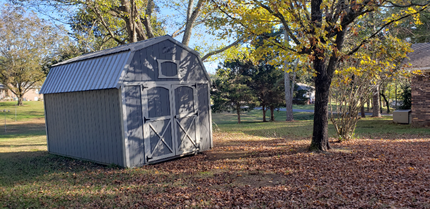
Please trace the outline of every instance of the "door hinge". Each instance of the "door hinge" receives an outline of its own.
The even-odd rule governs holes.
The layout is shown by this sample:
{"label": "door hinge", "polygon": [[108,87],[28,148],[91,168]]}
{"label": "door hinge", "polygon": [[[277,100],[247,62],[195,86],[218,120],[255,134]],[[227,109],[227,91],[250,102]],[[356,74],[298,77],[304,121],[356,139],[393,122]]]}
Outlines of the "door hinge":
{"label": "door hinge", "polygon": [[154,157],[151,156],[147,156],[147,161],[148,161]]}

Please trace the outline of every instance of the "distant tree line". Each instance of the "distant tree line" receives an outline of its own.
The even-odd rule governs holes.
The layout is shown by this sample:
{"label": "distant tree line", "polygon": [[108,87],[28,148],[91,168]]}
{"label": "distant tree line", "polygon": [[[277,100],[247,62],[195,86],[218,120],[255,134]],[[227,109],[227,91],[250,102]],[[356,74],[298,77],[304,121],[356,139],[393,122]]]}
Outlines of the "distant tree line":
{"label": "distant tree line", "polygon": [[[280,70],[281,66],[270,65],[264,60],[256,63],[249,60],[244,60],[237,59],[226,61],[218,66],[216,73],[212,78],[211,98],[213,103],[212,108],[212,112],[232,111],[236,112],[239,124],[241,121],[240,117],[243,109],[249,109],[258,106],[262,108],[263,122],[271,121],[275,121],[274,112],[278,107],[285,107],[285,97],[284,72]],[[308,98],[302,98],[306,91],[297,91],[298,86],[296,84],[294,98],[300,97],[299,100],[303,101]],[[270,113],[269,119],[265,116],[268,109]]]}

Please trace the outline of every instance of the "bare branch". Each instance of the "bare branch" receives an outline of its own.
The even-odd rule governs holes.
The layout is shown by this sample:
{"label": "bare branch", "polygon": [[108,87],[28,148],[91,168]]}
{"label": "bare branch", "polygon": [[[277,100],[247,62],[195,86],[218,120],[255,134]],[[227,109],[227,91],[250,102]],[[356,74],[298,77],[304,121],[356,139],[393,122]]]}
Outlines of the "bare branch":
{"label": "bare branch", "polygon": [[186,28],[185,29],[183,38],[182,42],[184,45],[188,45],[190,40],[191,33],[193,26],[195,23],[195,21],[200,13],[202,7],[205,1],[204,0],[200,0],[198,1],[195,9],[191,12],[193,1],[194,0],[189,0],[189,2],[187,16]]}
{"label": "bare branch", "polygon": [[295,43],[295,44],[299,45],[301,44],[299,40],[297,38],[292,32],[290,28],[289,29],[288,24],[285,19],[283,15],[278,12],[273,11],[271,8],[263,4],[262,3],[255,0],[253,1],[270,13],[279,19],[282,23],[282,24],[290,37]]}
{"label": "bare branch", "polygon": [[204,61],[211,56],[215,55],[216,54],[220,53],[238,44],[244,40],[245,39],[239,39],[234,42],[222,48],[208,53],[201,58],[202,60],[203,61]]}
{"label": "bare branch", "polygon": [[408,14],[397,19],[389,21],[382,25],[381,27],[368,37],[364,39],[355,47],[348,53],[347,54],[347,55],[351,55],[358,51],[362,45],[363,46],[366,43],[371,39],[373,38],[384,29],[384,28],[393,23],[401,20],[414,15],[421,12],[422,11],[428,8],[426,6],[424,7],[415,13]]}
{"label": "bare branch", "polygon": [[154,3],[153,0],[149,0],[147,6],[146,13],[145,11],[144,23],[148,37],[149,38],[151,38],[155,37],[154,33],[153,32],[151,22],[150,22],[152,14],[152,11],[154,7]]}
{"label": "bare branch", "polygon": [[94,3],[94,7],[91,8],[91,7],[92,6],[88,5],[90,8],[94,10],[96,14],[99,18],[102,24],[108,32],[111,37],[116,41],[121,44],[125,44],[125,42],[117,38],[114,34],[110,29],[104,19],[100,12],[95,4]]}
{"label": "bare branch", "polygon": [[406,5],[401,5],[388,0],[387,2],[386,0],[386,2],[391,4],[392,6],[390,7],[401,7],[405,8],[413,6],[424,6],[428,5],[428,2],[422,4],[416,3],[412,3],[412,2]]}

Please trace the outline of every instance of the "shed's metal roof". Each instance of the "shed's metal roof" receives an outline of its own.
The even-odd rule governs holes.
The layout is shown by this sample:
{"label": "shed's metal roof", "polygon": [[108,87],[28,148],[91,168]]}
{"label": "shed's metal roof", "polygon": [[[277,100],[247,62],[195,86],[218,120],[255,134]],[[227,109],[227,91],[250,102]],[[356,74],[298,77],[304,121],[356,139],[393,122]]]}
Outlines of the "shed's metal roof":
{"label": "shed's metal roof", "polygon": [[122,71],[131,52],[119,52],[119,53],[87,59],[83,59],[79,61],[68,62],[65,64],[59,65],[51,69],[44,83],[40,92],[42,94],[56,93],[80,91],[115,88]]}
{"label": "shed's metal roof", "polygon": [[128,61],[133,52],[158,43],[163,41],[168,40],[180,45],[190,52],[199,57],[199,54],[193,50],[183,45],[171,37],[167,35],[142,41],[120,46],[113,48],[82,55],[56,64],[50,71],[40,91],[40,94],[44,94],[70,92],[103,89],[118,88],[118,83],[123,71],[128,68]]}

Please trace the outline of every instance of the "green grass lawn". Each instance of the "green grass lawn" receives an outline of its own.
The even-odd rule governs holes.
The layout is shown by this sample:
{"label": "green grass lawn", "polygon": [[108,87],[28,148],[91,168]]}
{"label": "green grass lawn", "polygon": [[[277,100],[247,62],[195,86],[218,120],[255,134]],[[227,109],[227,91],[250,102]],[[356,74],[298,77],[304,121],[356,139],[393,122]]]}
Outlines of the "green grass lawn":
{"label": "green grass lawn", "polygon": [[23,106],[16,106],[17,102],[13,101],[9,102],[0,102],[0,121],[4,121],[5,115],[3,111],[4,110],[9,111],[11,112],[6,112],[6,114],[7,122],[11,121],[15,121],[15,109],[16,111],[16,120],[19,121],[27,120],[37,118],[44,118],[44,112],[43,101],[25,101],[23,102]]}
{"label": "green grass lawn", "polygon": [[[314,104],[311,104],[307,105],[293,105],[293,109],[311,110],[314,110]],[[386,107],[382,107],[383,111],[383,113],[386,113],[387,111],[387,107],[385,106]],[[333,107],[333,111],[336,111],[336,106],[333,102],[332,109]],[[392,113],[395,109],[394,107],[390,107],[390,112]],[[365,104],[365,111],[367,111],[367,104]],[[374,110],[370,109],[369,112],[371,112]],[[329,105],[329,109],[330,111],[330,107]]]}
{"label": "green grass lawn", "polygon": [[[301,112],[294,112],[294,122],[285,122],[285,112],[281,111],[274,111],[275,122],[262,122],[262,110],[251,110],[253,111],[245,112],[241,117],[241,124],[237,124],[237,115],[233,113],[219,113],[213,114],[214,129],[217,129],[222,132],[242,132],[247,134],[267,137],[268,136],[273,136],[289,138],[295,137],[306,138],[310,138],[312,135],[313,113]],[[392,116],[386,116],[379,118],[375,118],[369,117],[363,118],[358,121],[356,130],[355,137],[360,138],[403,138],[411,135],[416,136],[425,136],[430,134],[430,129],[426,128],[412,128],[411,125],[397,124],[392,121]],[[329,121],[329,136],[334,138],[336,135],[333,125]],[[266,116],[268,120],[270,118]]]}
{"label": "green grass lawn", "polygon": [[309,104],[311,105],[293,105],[293,109],[297,109],[310,110],[314,110],[314,104]]}
{"label": "green grass lawn", "polygon": [[[0,134],[0,208],[98,208],[107,207],[128,208],[132,207],[155,208],[189,207],[194,208],[228,208],[237,207],[260,208],[361,208],[429,208],[430,168],[428,150],[430,146],[430,130],[426,128],[412,128],[408,125],[393,124],[391,117],[361,119],[357,125],[356,140],[340,143],[332,143],[333,150],[327,153],[314,153],[306,151],[312,134],[313,113],[294,113],[295,122],[284,122],[285,112],[275,112],[275,122],[262,122],[261,111],[254,110],[242,115],[243,124],[237,124],[236,115],[228,113],[213,114],[214,128],[214,149],[198,155],[133,169],[125,169],[48,154],[47,150],[43,114],[42,102],[30,102],[21,108],[22,114],[17,122],[9,121],[9,132]],[[330,137],[334,137],[334,130],[330,123],[329,128]],[[12,107],[5,103],[3,107]]]}

